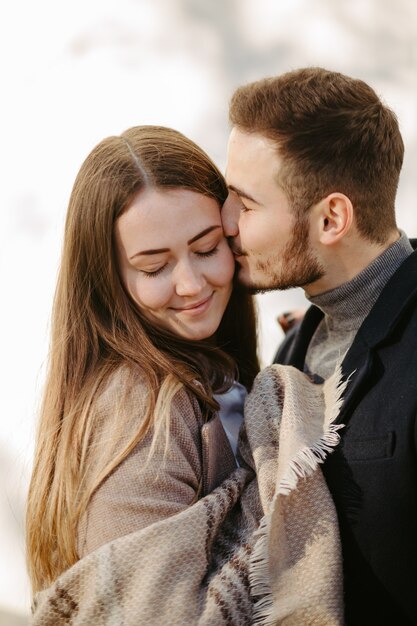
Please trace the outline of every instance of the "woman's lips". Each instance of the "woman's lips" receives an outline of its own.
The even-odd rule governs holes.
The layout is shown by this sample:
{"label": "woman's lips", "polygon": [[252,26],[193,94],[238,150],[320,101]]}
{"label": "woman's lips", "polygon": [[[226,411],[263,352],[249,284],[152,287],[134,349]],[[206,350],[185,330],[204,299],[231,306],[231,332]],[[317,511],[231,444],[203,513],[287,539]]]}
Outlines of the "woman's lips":
{"label": "woman's lips", "polygon": [[210,296],[194,304],[190,304],[184,307],[172,307],[174,311],[189,315],[191,316],[200,314],[206,311],[209,307],[211,303],[214,291]]}

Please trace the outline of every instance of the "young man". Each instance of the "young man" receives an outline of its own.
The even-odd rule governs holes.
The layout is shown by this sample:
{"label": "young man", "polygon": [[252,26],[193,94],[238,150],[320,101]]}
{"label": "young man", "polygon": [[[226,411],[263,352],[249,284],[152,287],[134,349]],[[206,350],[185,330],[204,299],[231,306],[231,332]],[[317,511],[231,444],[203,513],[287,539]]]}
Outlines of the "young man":
{"label": "young man", "polygon": [[417,624],[417,253],[395,222],[395,199],[404,149],[396,117],[365,82],[319,68],[305,68],[243,86],[232,97],[230,111],[231,129],[226,177],[231,191],[223,209],[224,230],[232,245],[239,268],[239,281],[255,292],[302,286],[312,305],[298,329],[278,352],[277,362],[294,365],[319,381],[328,378],[341,362],[344,379],[350,377],[338,421],[345,425],[340,432],[343,441],[322,467],[338,511],[344,562],[345,609],[347,625]]}

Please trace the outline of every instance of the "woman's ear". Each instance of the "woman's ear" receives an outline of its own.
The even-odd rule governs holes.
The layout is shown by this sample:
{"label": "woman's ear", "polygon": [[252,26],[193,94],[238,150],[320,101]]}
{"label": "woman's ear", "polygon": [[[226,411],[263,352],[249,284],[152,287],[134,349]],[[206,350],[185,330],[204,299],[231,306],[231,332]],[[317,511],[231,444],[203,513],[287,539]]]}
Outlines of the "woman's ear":
{"label": "woman's ear", "polygon": [[320,201],[316,207],[318,222],[316,222],[319,230],[318,237],[321,244],[326,245],[332,245],[339,242],[350,231],[353,221],[353,207],[352,203],[348,197],[341,193],[335,192],[330,194],[325,198]]}

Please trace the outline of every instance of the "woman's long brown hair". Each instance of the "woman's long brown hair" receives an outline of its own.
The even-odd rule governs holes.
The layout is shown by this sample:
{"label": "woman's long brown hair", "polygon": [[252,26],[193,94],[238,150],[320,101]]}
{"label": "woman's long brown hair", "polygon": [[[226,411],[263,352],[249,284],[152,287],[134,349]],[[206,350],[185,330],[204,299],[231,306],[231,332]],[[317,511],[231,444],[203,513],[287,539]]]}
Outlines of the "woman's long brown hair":
{"label": "woman's long brown hair", "polygon": [[[34,592],[46,587],[62,572],[77,560],[76,537],[78,523],[99,483],[112,471],[155,424],[155,410],[162,388],[168,399],[181,384],[194,394],[207,414],[218,406],[211,395],[237,376],[249,390],[259,368],[256,353],[256,323],[252,299],[238,288],[234,289],[214,342],[189,342],[153,327],[142,316],[122,286],[118,273],[113,238],[115,220],[143,188],[185,188],[216,198],[220,208],[228,193],[222,175],[206,154],[198,146],[178,132],[168,128],[152,126],[130,128],[120,136],[109,137],[98,144],[87,157],[76,178],[68,206],[61,263],[53,306],[48,369],[40,413],[33,471],[27,505],[27,546],[28,568]],[[89,444],[97,423],[96,413],[92,408],[106,379],[123,365],[139,372],[148,389],[146,410],[139,431],[135,432],[122,452],[94,472],[89,465]]]}

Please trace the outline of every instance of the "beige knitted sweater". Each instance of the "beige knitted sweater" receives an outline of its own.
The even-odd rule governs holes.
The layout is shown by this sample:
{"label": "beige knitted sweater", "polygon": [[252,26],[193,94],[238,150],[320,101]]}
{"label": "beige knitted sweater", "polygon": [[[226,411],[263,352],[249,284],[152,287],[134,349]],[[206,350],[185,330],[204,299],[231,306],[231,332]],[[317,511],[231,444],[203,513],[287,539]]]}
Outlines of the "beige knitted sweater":
{"label": "beige knitted sweater", "polygon": [[[65,624],[88,626],[159,626],[281,624],[287,626],[334,625],[343,623],[341,554],[335,509],[319,466],[338,441],[337,426],[332,424],[339,409],[342,390],[335,375],[323,385],[313,385],[304,374],[290,367],[273,365],[259,374],[245,404],[245,426],[240,440],[241,467],[232,470],[233,460],[218,418],[203,427],[197,405],[182,391],[173,402],[169,451],[164,461],[160,448],[148,462],[150,440],[143,441],[103,484],[94,497],[80,528],[79,542],[80,560],[60,577],[50,588],[36,595],[32,626],[57,626]],[[102,400],[103,420],[111,409],[117,387],[113,381]],[[134,414],[140,398],[133,389],[124,408]],[[208,494],[198,499],[200,485]]]}

